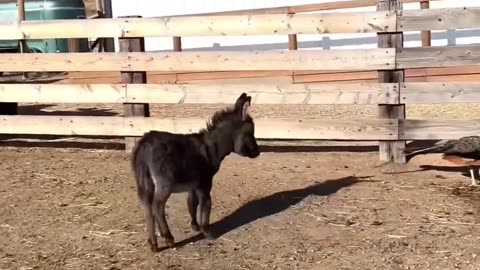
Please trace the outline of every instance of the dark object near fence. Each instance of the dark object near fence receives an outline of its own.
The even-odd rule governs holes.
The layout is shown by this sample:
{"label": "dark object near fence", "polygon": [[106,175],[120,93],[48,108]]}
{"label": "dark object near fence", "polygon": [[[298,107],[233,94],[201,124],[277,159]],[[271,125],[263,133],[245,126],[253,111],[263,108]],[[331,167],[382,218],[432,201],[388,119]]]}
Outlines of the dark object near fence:
{"label": "dark object near fence", "polygon": [[[155,231],[155,220],[158,225],[160,232],[168,247],[174,247],[174,239],[167,224],[165,214],[165,205],[171,193],[189,192],[187,203],[191,220],[190,224],[194,231],[201,231],[206,238],[210,239],[214,237],[209,229],[210,225],[211,198],[210,194],[213,178],[219,169],[222,161],[228,155],[233,152],[245,157],[254,158],[258,157],[260,153],[254,134],[254,121],[247,113],[252,98],[243,93],[237,100],[234,106],[215,113],[205,129],[201,129],[198,133],[184,134],[175,134],[167,132],[153,131],[147,132],[136,145],[133,153],[132,164],[136,180],[137,192],[145,211],[148,242],[152,251],[159,251]],[[197,208],[201,209],[199,222],[197,222]]]}
{"label": "dark object near fence", "polygon": [[474,168],[480,167],[480,136],[466,136],[460,138],[456,140],[449,140],[442,144],[427,148],[422,149],[412,152],[406,155],[410,155],[418,153],[443,153],[442,159],[446,160],[454,164],[465,167],[469,167],[470,175],[472,180],[471,185],[477,185],[476,180],[474,174]]}

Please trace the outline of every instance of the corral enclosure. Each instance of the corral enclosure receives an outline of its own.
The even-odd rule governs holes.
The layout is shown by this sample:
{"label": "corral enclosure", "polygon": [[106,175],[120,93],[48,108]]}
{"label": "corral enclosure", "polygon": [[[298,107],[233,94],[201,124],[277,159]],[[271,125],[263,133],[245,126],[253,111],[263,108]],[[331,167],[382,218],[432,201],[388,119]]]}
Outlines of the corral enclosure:
{"label": "corral enclosure", "polygon": [[[383,171],[373,168],[379,156],[369,153],[305,153],[312,149],[296,145],[285,150],[266,145],[284,140],[299,142],[336,140],[378,142],[381,160],[404,162],[405,141],[449,139],[478,133],[477,114],[480,84],[474,80],[414,81],[407,75],[446,68],[476,68],[479,62],[479,46],[474,44],[426,47],[404,46],[403,33],[413,31],[480,28],[480,6],[402,10],[398,3],[383,1],[371,11],[325,11],[321,13],[226,14],[151,18],[126,18],[37,22],[33,21],[0,25],[1,39],[120,37],[121,52],[34,54],[0,54],[0,72],[70,72],[65,80],[55,83],[32,81],[24,83],[9,81],[0,85],[0,102],[20,102],[20,115],[3,115],[0,133],[7,135],[113,136],[121,140],[104,140],[101,146],[80,142],[77,147],[94,147],[94,150],[1,148],[0,230],[5,237],[0,242],[0,269],[283,269],[479,269],[478,246],[478,190],[461,187],[463,179],[435,157],[414,161],[398,170]],[[137,201],[127,156],[123,152],[99,149],[119,142],[122,149],[124,136],[139,136],[150,128],[184,133],[199,130],[214,110],[231,103],[244,91],[253,96],[252,113],[257,125],[256,136],[263,141],[265,151],[258,160],[245,160],[235,156],[229,157],[215,181],[212,220],[222,236],[214,241],[199,240],[189,231],[185,198],[180,195],[173,198],[166,212],[180,248],[151,255],[144,243],[143,214]],[[180,51],[185,37],[221,35],[225,40],[232,36],[289,35],[289,50],[193,50]],[[361,35],[378,35],[378,47],[317,50],[296,48],[296,36],[348,34]],[[144,36],[161,37],[175,45],[176,53],[165,50],[144,52]],[[365,72],[367,79],[324,82],[308,81],[309,76],[347,76],[356,72]],[[405,114],[405,107],[432,104],[434,109],[416,111],[414,119]],[[459,106],[467,109],[445,111],[442,106]],[[24,142],[13,146],[30,146],[33,142]],[[326,112],[318,106],[332,106]]]}

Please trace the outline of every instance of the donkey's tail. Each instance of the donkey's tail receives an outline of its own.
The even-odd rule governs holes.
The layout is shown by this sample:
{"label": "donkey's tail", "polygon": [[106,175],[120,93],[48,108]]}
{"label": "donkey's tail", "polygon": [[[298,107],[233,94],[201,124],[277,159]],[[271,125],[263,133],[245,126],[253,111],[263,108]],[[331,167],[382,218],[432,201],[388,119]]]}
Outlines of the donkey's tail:
{"label": "donkey's tail", "polygon": [[132,161],[131,165],[134,173],[137,189],[137,193],[140,199],[144,205],[148,206],[152,203],[154,195],[154,184],[150,174],[148,164],[146,161],[147,150],[146,144],[145,137],[142,137],[137,143],[134,148],[132,152]]}

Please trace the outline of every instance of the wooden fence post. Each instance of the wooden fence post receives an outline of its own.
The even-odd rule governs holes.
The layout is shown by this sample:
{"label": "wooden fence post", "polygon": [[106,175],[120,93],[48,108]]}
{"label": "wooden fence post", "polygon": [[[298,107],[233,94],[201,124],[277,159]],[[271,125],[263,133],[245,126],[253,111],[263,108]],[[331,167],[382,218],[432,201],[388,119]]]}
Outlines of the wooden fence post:
{"label": "wooden fence post", "polygon": [[[422,47],[430,47],[431,45],[431,31],[421,31]],[[420,4],[420,8],[423,9],[429,9],[429,1],[421,1]]]}
{"label": "wooden fence post", "polygon": [[[298,48],[297,35],[295,34],[289,34],[288,36],[289,50],[297,50]],[[296,14],[294,13],[287,13],[290,14]]]}
{"label": "wooden fence post", "polygon": [[180,36],[174,36],[173,39],[173,51],[179,52],[182,51],[182,47],[181,38]]}
{"label": "wooden fence post", "polygon": [[[15,103],[9,102],[7,103],[0,103],[0,115],[14,115],[18,114],[18,103]],[[18,16],[17,20],[19,23],[24,20],[25,20],[25,4],[24,0],[17,0],[17,12]],[[18,41],[18,42],[20,53],[26,53],[28,49],[27,45],[26,40],[23,39]],[[28,73],[24,72],[22,74],[22,79],[26,79],[28,75]],[[0,72],[0,77],[3,73],[4,72]]]}
{"label": "wooden fence post", "polygon": [[[379,153],[381,161],[393,161],[396,163],[406,163],[406,158],[404,153],[405,145],[405,141],[379,141]],[[403,48],[403,32],[396,32],[392,33],[378,33],[378,48],[396,48],[397,52]],[[405,105],[381,105],[379,107],[379,118],[401,119],[405,119]],[[396,69],[394,70],[378,70],[378,79],[380,83],[399,83],[404,82],[404,69]],[[381,0],[377,6],[377,11],[384,11],[389,10],[394,11],[402,9],[402,4],[400,0]],[[403,127],[399,126],[398,136],[400,137],[401,132]],[[399,121],[399,125],[403,122]]]}
{"label": "wooden fence post", "polygon": [[[121,52],[144,52],[145,50],[144,37],[140,38],[119,38],[119,44]],[[149,104],[124,103],[124,116],[150,117]],[[141,71],[141,72],[136,71],[134,72],[121,72],[122,82],[127,84],[132,83],[146,83],[147,79],[146,72]],[[125,137],[125,150],[128,154],[132,150],[135,144],[139,139],[139,137]],[[125,16],[121,18],[139,18],[142,16]]]}

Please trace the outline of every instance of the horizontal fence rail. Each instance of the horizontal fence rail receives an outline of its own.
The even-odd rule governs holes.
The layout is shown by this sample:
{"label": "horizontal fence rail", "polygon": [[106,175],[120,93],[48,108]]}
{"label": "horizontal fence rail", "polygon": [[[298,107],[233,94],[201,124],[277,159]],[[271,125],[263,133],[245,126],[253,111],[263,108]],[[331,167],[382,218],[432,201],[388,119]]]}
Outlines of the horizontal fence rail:
{"label": "horizontal fence rail", "polygon": [[404,48],[396,52],[396,66],[401,69],[425,67],[438,67],[461,66],[468,65],[472,66],[476,65],[480,65],[480,45],[458,45],[456,46],[428,47],[420,48]]}
{"label": "horizontal fence rail", "polygon": [[406,83],[400,86],[400,103],[411,104],[442,104],[465,103],[480,103],[480,82],[452,82],[448,83],[440,82],[421,82],[417,83]]}
{"label": "horizontal fence rail", "polygon": [[73,84],[0,84],[0,102],[51,103],[147,103],[180,104],[231,104],[241,93],[246,92],[252,97],[252,104],[306,104],[310,105],[323,104],[357,104],[366,105],[389,104],[444,104],[467,103],[480,103],[480,82],[419,82],[397,83],[342,83],[328,84],[306,83],[295,84],[289,83],[225,83],[210,82],[195,84]]}
{"label": "horizontal fence rail", "polygon": [[328,70],[391,69],[395,68],[395,50],[388,48],[383,49],[376,49],[319,51],[257,51],[211,52],[156,52],[102,53],[56,53],[34,54],[22,54],[8,53],[0,54],[0,71],[18,72],[27,71],[221,71],[228,70],[232,71],[239,70],[312,70],[319,69]]}
{"label": "horizontal fence rail", "polygon": [[[389,141],[404,140],[426,140],[457,139],[464,136],[476,135],[480,134],[480,119],[459,120],[455,119],[437,120],[397,119],[304,119],[300,120],[292,119],[273,119],[255,118],[256,129],[255,134],[258,139],[330,140],[360,140],[364,141],[375,140]],[[196,132],[205,127],[207,118],[173,118],[169,119],[142,117],[64,116],[30,116],[17,115],[13,116],[0,116],[1,123],[0,134],[56,135],[83,136],[141,136],[149,130],[159,130],[180,133]]]}
{"label": "horizontal fence rail", "polygon": [[118,38],[180,36],[238,36],[300,34],[352,33],[364,33],[433,30],[463,29],[480,27],[480,8],[476,7],[464,8],[452,8],[390,11],[335,12],[312,14],[274,14],[242,15],[195,15],[171,17],[129,18],[104,18],[92,20],[79,19],[57,20],[34,20],[15,22],[0,23],[1,40],[40,39],[67,38]]}
{"label": "horizontal fence rail", "polygon": [[[0,134],[32,134],[81,136],[85,135],[106,136],[141,136],[146,132],[152,130],[159,130],[180,133],[186,133],[195,132],[205,127],[208,119],[190,118],[160,119],[162,118],[140,117],[62,116],[16,116],[0,116],[1,127]],[[290,119],[269,119],[255,118],[255,136],[260,139],[336,139],[347,140],[351,139],[360,140],[393,140],[397,139],[398,122],[394,120],[386,119],[304,119],[300,120]]]}
{"label": "horizontal fence rail", "polygon": [[397,11],[397,31],[410,31],[433,30],[465,29],[472,28],[480,28],[480,7],[465,7],[463,8],[451,8],[431,9],[409,10],[405,10]]}
{"label": "horizontal fence rail", "polygon": [[252,51],[202,52],[153,52],[87,53],[60,53],[26,54],[4,53],[0,55],[0,71],[6,72],[65,71],[161,71],[195,72],[208,71],[252,71],[256,70],[273,71],[280,71],[345,70],[385,70],[429,67],[480,66],[480,45],[460,45],[437,47],[396,49],[392,48],[366,49],[330,50]]}
{"label": "horizontal fence rail", "polygon": [[[373,6],[377,5],[379,2],[379,0],[351,0],[347,1],[341,1],[320,3],[299,5],[268,8],[250,9],[243,10],[225,11],[205,13],[196,14],[194,15],[208,16],[217,15],[232,15],[265,14],[280,14],[284,13],[287,14],[309,12],[354,8]],[[426,0],[401,0],[400,3],[418,3],[423,2]],[[195,14],[193,14],[186,14],[184,15],[176,15],[171,17],[180,17],[191,16]],[[442,0],[429,0],[430,2],[439,1],[444,1]]]}
{"label": "horizontal fence rail", "polygon": [[88,20],[80,19],[33,21],[23,21],[19,23],[0,23],[0,31],[2,40],[64,38],[86,38],[99,37],[106,38],[151,37],[174,36],[232,36],[257,35],[306,34],[342,33],[358,33],[392,31],[396,31],[396,18],[392,12],[386,11],[382,12],[359,12],[337,13],[305,14],[240,15],[220,16],[200,16],[147,18],[121,18]]}
{"label": "horizontal fence rail", "polygon": [[399,103],[398,84],[365,83],[351,84],[314,84],[310,85],[304,84],[227,84],[209,83],[207,84],[10,84],[0,85],[0,102],[40,102],[63,103],[156,103],[191,104],[232,104],[241,93],[246,92],[252,97],[252,104],[384,104],[395,104]]}
{"label": "horizontal fence rail", "polygon": [[407,120],[400,120],[399,124],[403,126],[399,136],[401,140],[439,140],[458,139],[462,137],[476,135],[480,134],[480,119],[453,119],[431,120],[425,120],[409,119]]}

